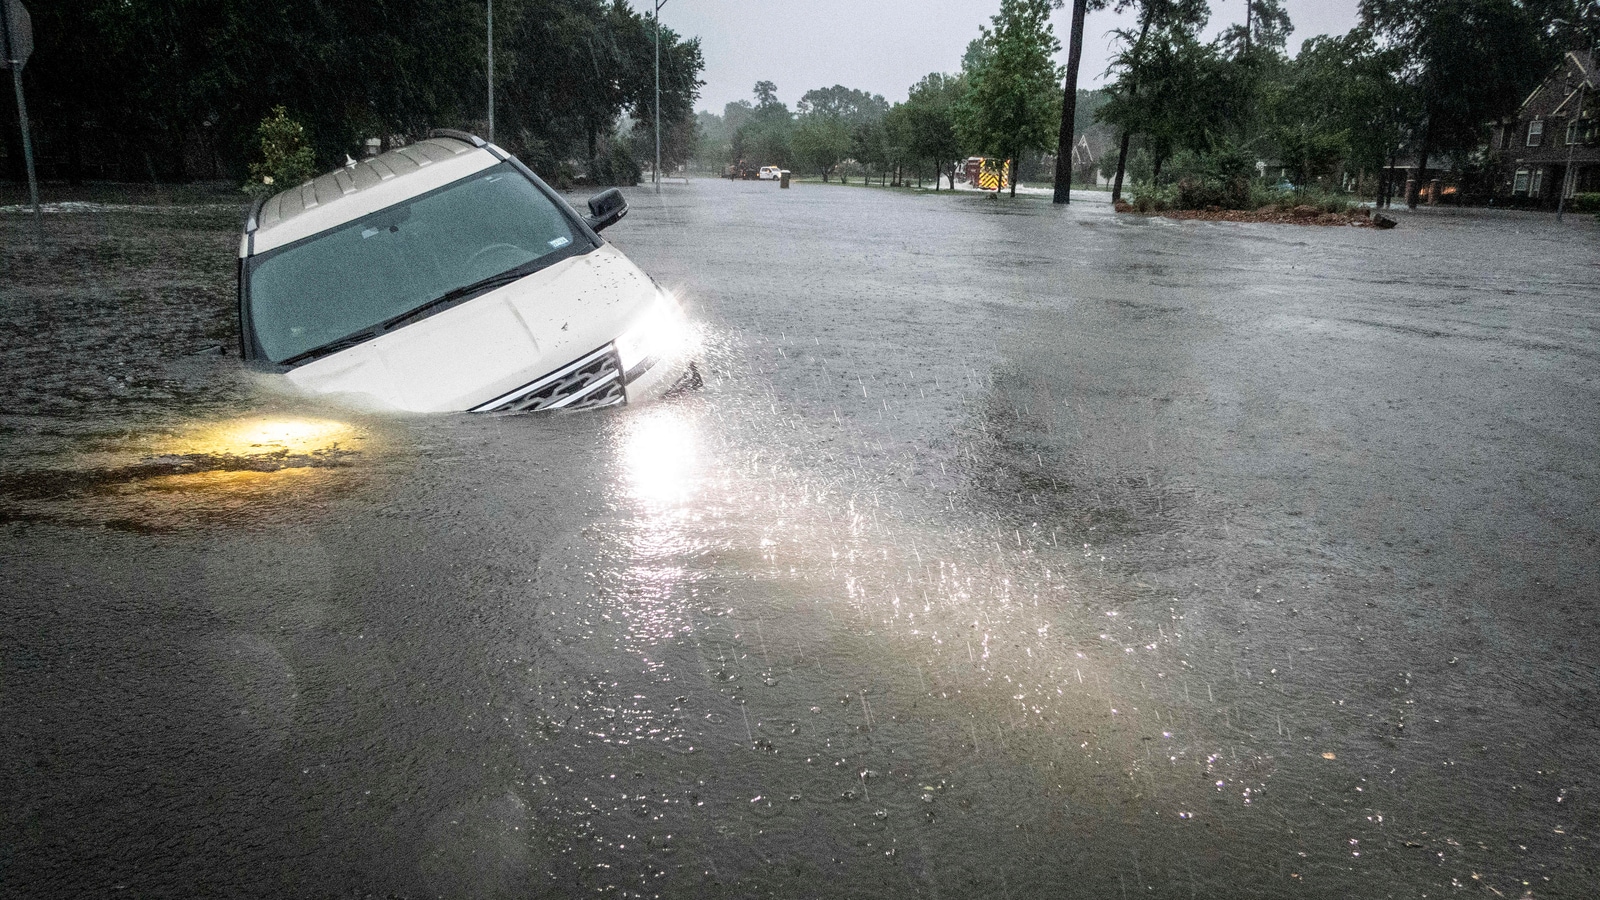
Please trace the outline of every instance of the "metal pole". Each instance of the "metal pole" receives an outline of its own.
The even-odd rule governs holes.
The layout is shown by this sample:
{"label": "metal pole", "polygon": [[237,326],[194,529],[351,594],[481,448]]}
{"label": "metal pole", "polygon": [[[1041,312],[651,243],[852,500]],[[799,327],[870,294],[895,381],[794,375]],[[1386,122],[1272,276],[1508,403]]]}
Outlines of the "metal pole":
{"label": "metal pole", "polygon": [[493,0],[487,0],[487,60],[488,82],[488,138],[490,142],[494,142],[494,113],[495,109],[494,94],[494,77]]}
{"label": "metal pole", "polygon": [[1581,124],[1584,120],[1584,85],[1578,84],[1578,115],[1573,115],[1573,122],[1567,126],[1578,125],[1578,135],[1574,136],[1574,142],[1566,145],[1566,173],[1562,177],[1562,197],[1555,201],[1555,221],[1562,221],[1562,217],[1566,212],[1566,186],[1573,183],[1574,179],[1578,178],[1578,174],[1573,169],[1573,152],[1578,150],[1578,143],[1584,136],[1584,129]]}
{"label": "metal pole", "polygon": [[21,72],[23,63],[15,52],[14,44],[11,39],[10,4],[5,0],[0,0],[0,37],[4,40],[6,57],[12,71],[23,144],[25,164],[34,214],[37,243],[42,246],[43,240],[42,210],[40,205],[29,123],[25,104]]}
{"label": "metal pole", "polygon": [[659,195],[661,182],[661,123],[660,108],[661,104],[660,81],[660,40],[659,13],[668,0],[656,0],[654,9],[655,43],[655,157],[653,179],[655,183],[655,190]]}

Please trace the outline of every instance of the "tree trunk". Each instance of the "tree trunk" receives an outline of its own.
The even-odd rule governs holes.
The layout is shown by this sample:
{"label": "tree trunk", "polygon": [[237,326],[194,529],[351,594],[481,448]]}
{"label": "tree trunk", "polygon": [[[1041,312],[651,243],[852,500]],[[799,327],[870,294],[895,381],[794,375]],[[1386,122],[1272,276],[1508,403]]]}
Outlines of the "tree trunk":
{"label": "tree trunk", "polygon": [[1069,53],[1064,87],[1061,120],[1058,138],[1053,204],[1070,204],[1071,183],[1072,179],[1071,153],[1075,140],[1076,87],[1078,78],[1082,52],[1084,24],[1086,14],[1087,0],[1074,0]]}
{"label": "tree trunk", "polygon": [[1154,157],[1152,176],[1152,185],[1158,185],[1164,159],[1163,155],[1158,154]]}
{"label": "tree trunk", "polygon": [[1009,197],[1014,199],[1016,193],[1017,175],[1017,162],[1018,154],[1014,150],[1012,156],[1006,161],[1010,163],[1009,170]]}
{"label": "tree trunk", "polygon": [[1113,184],[1112,199],[1113,205],[1120,200],[1126,168],[1126,164],[1131,134],[1125,130],[1121,139],[1117,167]]}
{"label": "tree trunk", "polygon": [[1407,197],[1407,205],[1409,209],[1415,209],[1418,204],[1418,196],[1423,187],[1426,176],[1428,156],[1431,150],[1431,114],[1424,127],[1418,160],[1417,175]]}
{"label": "tree trunk", "polygon": [[[1117,170],[1113,186],[1112,201],[1114,205],[1120,198],[1125,172],[1130,139],[1130,134],[1125,128],[1120,144]],[[1141,25],[1139,36],[1135,44],[1136,52],[1142,45],[1148,33],[1151,23],[1151,17],[1147,7]],[[1129,91],[1130,98],[1137,96],[1137,82],[1130,78]]]}

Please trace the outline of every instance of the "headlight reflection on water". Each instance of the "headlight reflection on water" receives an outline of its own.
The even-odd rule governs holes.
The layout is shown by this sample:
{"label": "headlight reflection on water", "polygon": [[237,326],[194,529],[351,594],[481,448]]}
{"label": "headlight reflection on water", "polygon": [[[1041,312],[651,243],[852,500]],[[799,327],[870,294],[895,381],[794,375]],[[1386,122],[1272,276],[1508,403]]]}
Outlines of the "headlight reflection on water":
{"label": "headlight reflection on water", "polygon": [[697,437],[694,427],[678,410],[658,407],[629,422],[623,442],[623,474],[630,494],[638,501],[657,506],[673,506],[689,501],[694,493],[697,455]]}
{"label": "headlight reflection on water", "polygon": [[183,454],[245,457],[279,455],[306,456],[344,449],[360,437],[351,425],[333,420],[304,418],[253,418],[221,422],[204,426],[178,440],[172,450]]}

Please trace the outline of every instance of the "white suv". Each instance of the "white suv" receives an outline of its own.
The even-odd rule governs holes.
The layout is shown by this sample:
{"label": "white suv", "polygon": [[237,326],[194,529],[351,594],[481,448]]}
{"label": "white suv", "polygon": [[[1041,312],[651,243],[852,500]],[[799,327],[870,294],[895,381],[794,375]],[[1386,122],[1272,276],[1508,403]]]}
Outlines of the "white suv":
{"label": "white suv", "polygon": [[758,173],[758,179],[763,180],[776,180],[781,178],[781,168],[773,166],[767,166],[761,168]]}
{"label": "white suv", "polygon": [[688,326],[676,301],[597,232],[627,215],[626,199],[613,188],[589,200],[590,217],[582,217],[526,167],[497,147],[467,133],[436,131],[430,139],[352,164],[258,203],[246,223],[239,254],[239,306],[242,356],[315,394],[350,395],[359,403],[406,411],[514,412],[608,406],[655,395],[699,378],[690,357]]}

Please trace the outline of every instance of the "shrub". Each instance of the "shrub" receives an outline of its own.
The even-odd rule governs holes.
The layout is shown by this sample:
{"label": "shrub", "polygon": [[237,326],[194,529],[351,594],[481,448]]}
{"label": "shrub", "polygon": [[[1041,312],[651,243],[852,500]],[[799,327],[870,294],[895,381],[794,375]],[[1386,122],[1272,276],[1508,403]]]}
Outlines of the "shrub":
{"label": "shrub", "polygon": [[1600,193],[1577,193],[1570,199],[1570,208],[1575,212],[1595,212],[1600,213]]}
{"label": "shrub", "polygon": [[601,147],[588,175],[591,182],[597,185],[634,186],[638,184],[642,174],[642,168],[634,156],[632,146],[628,140],[619,136],[613,138]]}
{"label": "shrub", "polygon": [[1170,185],[1162,186],[1146,181],[1135,184],[1132,189],[1133,197],[1132,205],[1134,210],[1141,213],[1150,213],[1166,211],[1175,208],[1178,200],[1178,188]]}
{"label": "shrub", "polygon": [[1295,202],[1299,205],[1312,206],[1326,213],[1344,214],[1350,212],[1357,205],[1350,201],[1348,195],[1316,187],[1307,187],[1295,192]]}
{"label": "shrub", "polygon": [[310,180],[315,174],[315,151],[306,143],[304,127],[288,116],[285,106],[277,106],[258,126],[257,133],[260,140],[260,160],[249,165],[249,179],[242,189],[251,196],[268,196]]}
{"label": "shrub", "polygon": [[1289,207],[1295,205],[1296,201],[1294,192],[1281,190],[1274,186],[1262,181],[1253,181],[1249,187],[1249,208],[1256,209],[1267,207]]}

